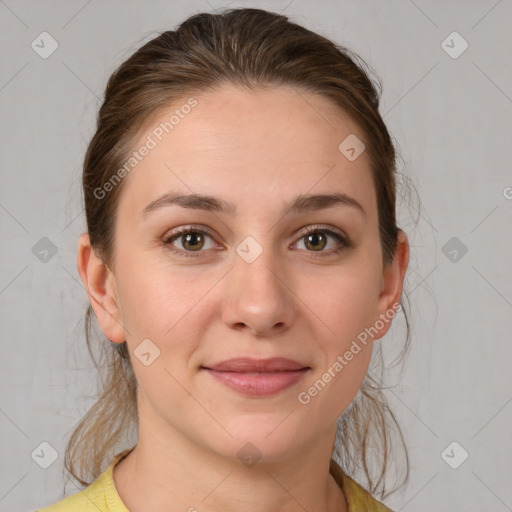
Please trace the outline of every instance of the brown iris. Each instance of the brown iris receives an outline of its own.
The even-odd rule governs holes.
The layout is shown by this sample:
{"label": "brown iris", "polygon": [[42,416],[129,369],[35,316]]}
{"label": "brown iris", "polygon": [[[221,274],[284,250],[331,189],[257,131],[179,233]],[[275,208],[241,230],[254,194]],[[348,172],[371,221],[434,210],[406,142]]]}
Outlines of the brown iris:
{"label": "brown iris", "polygon": [[184,248],[188,250],[193,250],[191,251],[199,250],[203,247],[204,243],[204,237],[201,233],[193,232],[194,233],[189,233],[182,235],[182,243]]}
{"label": "brown iris", "polygon": [[308,244],[312,243],[312,250],[314,251],[323,250],[326,244],[326,238],[325,234],[321,233],[315,233],[309,234],[305,236],[305,244],[309,249]]}

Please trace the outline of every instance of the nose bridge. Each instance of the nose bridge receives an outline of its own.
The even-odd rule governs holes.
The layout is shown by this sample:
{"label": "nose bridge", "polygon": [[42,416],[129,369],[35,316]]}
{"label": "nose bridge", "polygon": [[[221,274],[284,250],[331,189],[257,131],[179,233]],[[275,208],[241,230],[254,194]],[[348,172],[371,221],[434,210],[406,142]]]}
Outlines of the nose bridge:
{"label": "nose bridge", "polygon": [[295,309],[293,295],[290,291],[278,259],[274,253],[271,244],[264,245],[252,237],[247,237],[236,248],[233,271],[229,273],[229,284],[223,314],[225,322],[231,325],[244,324],[254,332],[264,333],[277,326],[282,328],[292,322]]}
{"label": "nose bridge", "polygon": [[[274,295],[281,292],[275,289],[283,286],[278,277],[276,258],[270,247],[262,248],[260,254],[254,255],[255,248],[251,247],[246,255],[240,255],[238,248],[235,266],[237,275],[246,290],[252,290],[261,294],[269,294]],[[250,255],[250,260],[244,257]]]}

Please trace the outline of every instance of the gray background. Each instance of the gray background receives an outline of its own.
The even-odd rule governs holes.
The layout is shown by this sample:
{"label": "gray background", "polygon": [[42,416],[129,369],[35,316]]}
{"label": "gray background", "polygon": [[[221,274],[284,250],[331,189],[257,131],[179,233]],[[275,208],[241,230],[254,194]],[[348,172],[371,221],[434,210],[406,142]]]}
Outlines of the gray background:
{"label": "gray background", "polygon": [[[412,348],[401,381],[389,394],[406,436],[412,463],[409,487],[385,501],[399,511],[512,511],[511,375],[512,281],[510,272],[512,204],[511,144],[512,118],[511,36],[512,4],[509,0],[455,1],[325,1],[321,3],[298,0],[222,3],[217,0],[132,2],[0,0],[1,64],[0,68],[1,150],[0,227],[0,326],[2,338],[0,416],[1,445],[0,511],[28,511],[61,499],[63,449],[69,433],[94,400],[95,379],[85,346],[82,319],[88,300],[76,270],[76,240],[85,227],[80,190],[81,165],[107,79],[111,72],[141,44],[161,31],[171,29],[192,13],[239,6],[255,6],[283,12],[299,23],[357,51],[376,71],[384,83],[382,113],[402,152],[401,170],[411,178],[421,199],[400,201],[400,223],[409,234],[412,252],[407,284],[412,304]],[[30,45],[45,30],[59,43],[56,51],[44,60]],[[34,454],[45,441],[57,451],[58,459],[45,470]],[[382,343],[399,347],[403,339],[403,323],[399,317]],[[470,46],[455,59],[464,41],[449,35],[456,30]],[[464,448],[470,457],[455,470],[446,463],[460,463]],[[78,490],[69,482],[66,495]],[[445,451],[454,440],[461,445]]]}

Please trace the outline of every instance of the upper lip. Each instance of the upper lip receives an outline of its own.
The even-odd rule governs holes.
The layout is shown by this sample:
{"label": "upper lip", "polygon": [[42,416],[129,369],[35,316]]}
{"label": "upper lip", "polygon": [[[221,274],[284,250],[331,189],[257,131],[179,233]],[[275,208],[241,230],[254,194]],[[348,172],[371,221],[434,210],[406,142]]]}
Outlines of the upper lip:
{"label": "upper lip", "polygon": [[310,368],[296,361],[284,358],[255,359],[249,358],[235,358],[212,365],[203,365],[204,368],[216,371],[227,372],[237,372],[241,373],[248,372],[259,372],[263,373],[268,372],[296,371],[308,368]]}

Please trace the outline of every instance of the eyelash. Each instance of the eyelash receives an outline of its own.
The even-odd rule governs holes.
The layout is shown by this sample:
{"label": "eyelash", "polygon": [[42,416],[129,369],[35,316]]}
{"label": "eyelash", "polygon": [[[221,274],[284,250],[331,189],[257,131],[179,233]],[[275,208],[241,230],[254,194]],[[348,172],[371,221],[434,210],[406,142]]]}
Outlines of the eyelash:
{"label": "eyelash", "polygon": [[[320,232],[332,236],[342,246],[328,251],[320,251],[320,254],[315,254],[314,251],[306,251],[313,253],[311,257],[326,257],[338,253],[345,248],[349,248],[353,246],[352,242],[346,237],[324,225],[316,225],[307,228],[301,232],[298,241],[310,234]],[[202,235],[207,235],[214,240],[213,236],[209,231],[191,226],[183,226],[185,227],[178,228],[168,236],[163,239],[163,242],[167,249],[181,257],[190,258],[194,258],[199,257],[202,250],[196,251],[185,251],[176,248],[171,245],[171,242],[183,235],[193,233],[198,233]]]}

